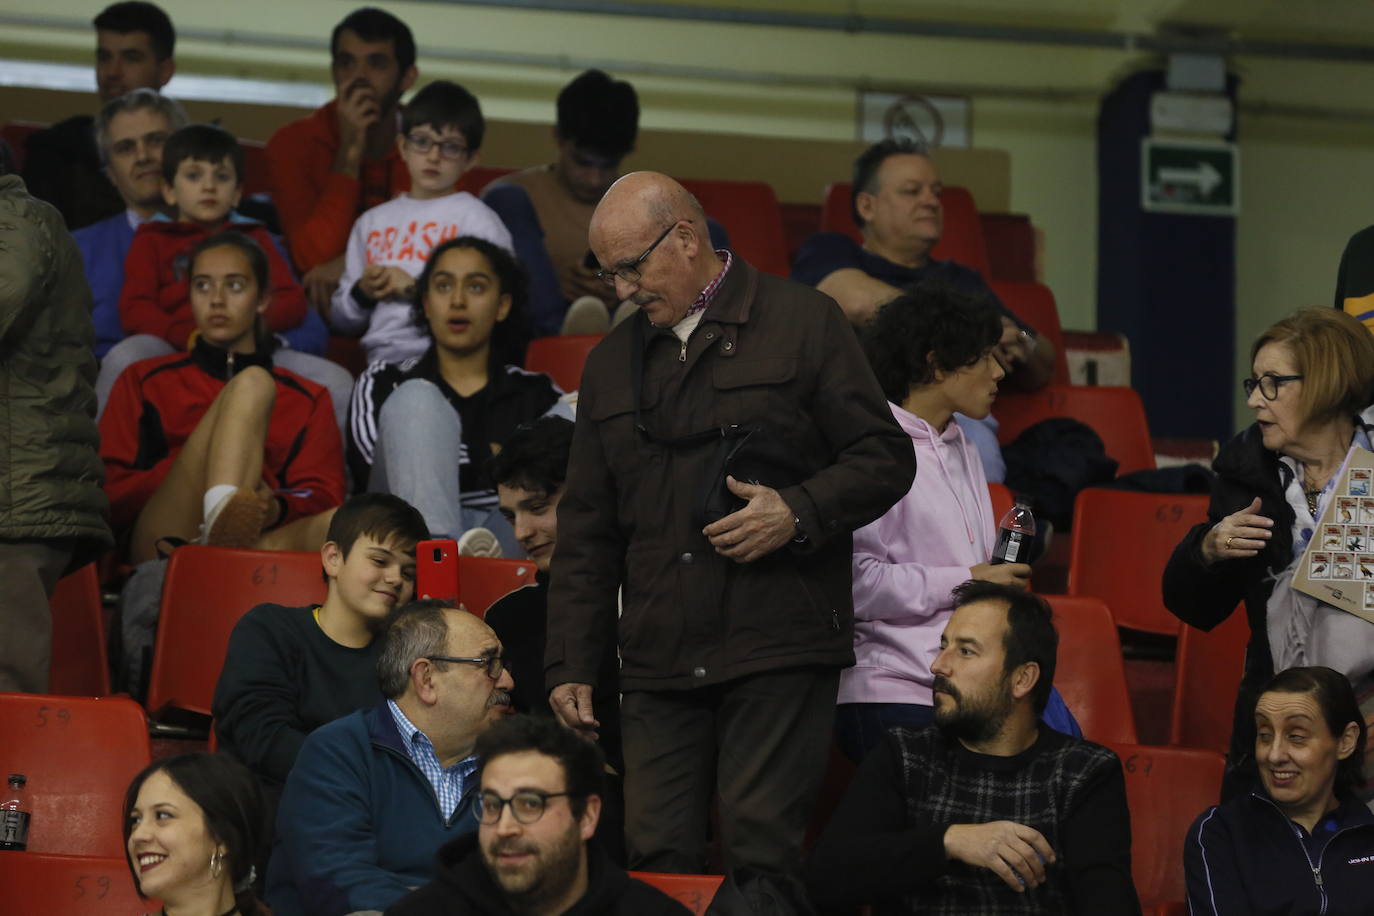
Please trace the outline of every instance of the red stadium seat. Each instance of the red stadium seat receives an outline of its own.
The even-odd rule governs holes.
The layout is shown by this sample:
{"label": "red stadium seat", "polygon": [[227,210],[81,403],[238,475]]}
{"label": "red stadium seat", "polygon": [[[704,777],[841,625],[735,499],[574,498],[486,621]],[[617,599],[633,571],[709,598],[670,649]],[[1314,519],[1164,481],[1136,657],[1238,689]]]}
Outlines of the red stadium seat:
{"label": "red stadium seat", "polygon": [[1243,603],[1224,621],[1209,632],[1189,626],[1182,626],[1177,651],[1169,744],[1179,746],[1206,749],[1224,753],[1228,750],[1233,726],[1234,706],[1243,672],[1246,649],[1250,633]]}
{"label": "red stadium seat", "polygon": [[[24,774],[28,779],[27,792],[32,807],[28,851],[66,855],[121,856],[123,852],[121,825],[123,799],[129,783],[150,762],[150,746],[144,712],[135,702],[121,698],[85,698],[0,692],[0,772]],[[6,900],[13,887],[0,883],[0,900]],[[16,855],[5,851],[0,860]]]}
{"label": "red stadium seat", "polygon": [[992,290],[1013,314],[1036,330],[1039,335],[1050,342],[1055,347],[1055,362],[1052,383],[1060,385],[1070,385],[1064,338],[1053,294],[1047,286],[1039,283],[1017,283],[998,281],[989,283]]}
{"label": "red stadium seat", "polygon": [[519,588],[536,583],[536,565],[530,560],[499,559],[465,556],[459,556],[458,561],[459,597],[466,610],[480,617],[484,617],[487,611],[498,599]]}
{"label": "red stadium seat", "polygon": [[328,340],[325,358],[346,369],[355,379],[366,370],[368,364],[366,352],[362,346],[360,338],[356,338],[337,335],[331,335]]}
{"label": "red stadium seat", "polygon": [[242,194],[246,197],[258,194],[271,194],[270,172],[264,143],[240,138],[239,142],[244,154],[244,174],[242,184]]}
{"label": "red stadium seat", "polygon": [[1072,417],[1093,428],[1102,439],[1107,455],[1119,462],[1118,475],[1156,467],[1153,448],[1142,402],[1132,388],[1051,385],[1034,392],[1000,392],[992,412],[999,422],[998,440],[1004,445],[1011,443],[1027,428],[1042,420],[1057,417]]}
{"label": "red stadium seat", "polygon": [[327,592],[318,553],[227,549],[188,544],[173,551],[163,590],[147,705],[153,716],[171,707],[209,715],[214,690],[222,667],[230,633],[240,617],[257,604],[270,602],[289,606],[321,603]]}
{"label": "red stadium seat", "polygon": [[21,172],[26,161],[27,143],[31,135],[46,128],[47,124],[23,121],[10,121],[0,128],[0,138],[8,143],[14,155],[16,172]]}
{"label": "red stadium seat", "polygon": [[1008,487],[1001,483],[989,482],[988,486],[994,522],[998,524],[1008,511],[1015,506],[1015,497],[1013,493]]}
{"label": "red stadium seat", "polygon": [[6,916],[133,916],[160,911],[161,901],[139,897],[126,859],[123,855],[94,857],[45,854],[29,852],[6,852],[0,856],[0,885]]}
{"label": "red stadium seat", "polygon": [[1131,854],[1134,882],[1143,907],[1148,908],[1186,900],[1183,860],[1183,845],[1188,828],[1199,813],[1218,802],[1225,761],[1221,754],[1203,750],[1115,744],[1111,746],[1122,760],[1131,819],[1132,846]]}
{"label": "red stadium seat", "polygon": [[654,887],[683,904],[689,911],[698,916],[705,913],[720,886],[723,882],[723,875],[691,875],[642,872],[630,872],[631,877]]}
{"label": "red stadium seat", "polygon": [[1078,493],[1074,513],[1068,583],[1068,594],[1098,597],[1108,605],[1118,626],[1160,634],[1177,634],[1181,623],[1164,608],[1162,597],[1162,572],[1174,549],[1188,529],[1207,518],[1207,495],[1156,494],[1089,488]]}
{"label": "red stadium seat", "polygon": [[[942,238],[931,252],[933,258],[953,261],[976,270],[986,278],[990,276],[989,259],[975,202],[971,193],[966,188],[946,186],[941,197],[944,213]],[[821,217],[821,230],[845,234],[862,243],[862,236],[854,222],[851,211],[851,185],[847,182],[835,182],[826,188]]]}
{"label": "red stadium seat", "polygon": [[466,191],[479,197],[483,189],[490,183],[516,170],[508,168],[477,166],[464,173],[457,184],[457,190]]}
{"label": "red stadium seat", "polygon": [[1186,901],[1158,905],[1150,912],[1150,916],[1189,916],[1189,907]]}
{"label": "red stadium seat", "polygon": [[58,583],[50,601],[53,628],[51,662],[48,689],[50,693],[77,696],[108,696],[111,690],[106,642],[104,616],[96,565],[91,563],[62,578]]}
{"label": "red stadium seat", "polygon": [[759,270],[780,276],[788,276],[790,267],[781,211],[775,191],[766,182],[722,180],[684,179],[679,182],[698,199],[707,216],[719,222],[730,236],[731,249]]}
{"label": "red stadium seat", "polygon": [[1138,738],[1128,690],[1119,639],[1110,610],[1097,598],[1057,596],[1044,596],[1051,605],[1060,639],[1054,683],[1088,739],[1101,743],[1136,743]]}
{"label": "red stadium seat", "polygon": [[542,372],[548,374],[561,389],[568,392],[578,390],[584,365],[589,353],[600,341],[604,335],[590,334],[542,337],[532,340],[526,351],[525,368],[532,372]]}

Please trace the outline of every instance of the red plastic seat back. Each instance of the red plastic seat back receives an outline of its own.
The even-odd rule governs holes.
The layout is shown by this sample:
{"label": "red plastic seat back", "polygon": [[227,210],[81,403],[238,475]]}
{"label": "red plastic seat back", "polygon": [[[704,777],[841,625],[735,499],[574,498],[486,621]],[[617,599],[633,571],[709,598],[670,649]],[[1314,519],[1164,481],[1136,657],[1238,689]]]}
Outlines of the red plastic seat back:
{"label": "red plastic seat back", "polygon": [[584,365],[591,350],[600,342],[604,335],[589,334],[542,337],[531,341],[526,351],[525,368],[532,372],[542,372],[550,376],[565,393],[578,390]]}
{"label": "red plastic seat back", "polygon": [[264,143],[257,141],[240,139],[239,143],[244,154],[244,174],[242,184],[242,194],[246,197],[261,193],[270,194],[272,189],[268,161]]}
{"label": "red plastic seat back", "polygon": [[994,521],[999,524],[1002,518],[1014,507],[1015,499],[1013,492],[1002,483],[989,482],[988,487]]}
{"label": "red plastic seat back", "polygon": [[1138,394],[1129,387],[1051,385],[1034,392],[1001,392],[992,409],[999,424],[998,441],[1004,445],[1012,442],[1027,428],[1042,420],[1057,417],[1071,417],[1089,425],[1102,438],[1107,455],[1119,462],[1118,475],[1156,467],[1152,442],[1142,402]]}
{"label": "red plastic seat back", "polygon": [[1225,761],[1221,754],[1205,750],[1127,745],[1112,745],[1122,762],[1131,820],[1132,845],[1131,852],[1133,879],[1142,904],[1146,908],[1186,900],[1182,850],[1186,834],[1193,820],[1206,808],[1218,802]]}
{"label": "red plastic seat back", "polygon": [[223,663],[229,636],[238,619],[255,605],[267,603],[295,606],[321,603],[327,594],[319,554],[310,552],[244,550],[190,545],[178,548],[171,556],[163,589],[147,705],[153,716],[170,706],[209,716],[213,694]]}
{"label": "red plastic seat back", "polygon": [[1194,525],[1207,519],[1207,495],[1157,494],[1089,488],[1079,493],[1075,504],[1068,583],[1068,594],[1098,597],[1108,605],[1118,626],[1162,634],[1177,634],[1181,622],[1164,608],[1162,596],[1162,575],[1168,560],[1185,533]]}
{"label": "red plastic seat back", "polygon": [[[125,698],[86,698],[0,692],[0,772],[24,774],[28,779],[26,790],[32,808],[28,851],[69,855],[123,856],[121,819],[124,796],[131,779],[151,761],[146,717],[139,705]],[[0,900],[6,899],[10,888],[0,883]]]}
{"label": "red plastic seat back", "polygon": [[1101,743],[1136,743],[1138,738],[1126,680],[1119,638],[1109,608],[1097,598],[1044,595],[1052,606],[1059,639],[1054,684],[1081,727],[1085,738]]}
{"label": "red plastic seat back", "polygon": [[721,224],[729,235],[732,250],[759,270],[780,276],[788,276],[790,266],[781,210],[775,191],[766,182],[725,180],[683,179],[680,183],[698,200],[707,215]]}
{"label": "red plastic seat back", "polygon": [[1206,749],[1224,753],[1228,750],[1234,722],[1234,705],[1243,672],[1246,648],[1251,633],[1243,603],[1228,618],[1208,632],[1189,626],[1182,626],[1177,651],[1169,744]]}
{"label": "red plastic seat back", "polygon": [[514,169],[498,167],[477,166],[464,173],[459,180],[456,187],[460,191],[466,191],[479,197],[483,189],[490,183],[515,171]]}
{"label": "red plastic seat back", "polygon": [[466,609],[479,617],[484,617],[487,611],[498,599],[519,588],[536,583],[536,566],[532,561],[499,558],[495,559],[482,557],[460,556],[458,560],[459,568],[459,598]]}
{"label": "red plastic seat back", "polygon": [[123,856],[75,856],[26,852],[6,852],[0,856],[0,886],[3,890],[5,916],[136,916],[160,911],[161,901],[139,897],[126,860]]}
{"label": "red plastic seat back", "polygon": [[111,693],[103,609],[96,567],[92,562],[62,578],[58,583],[50,601],[52,620],[52,650],[48,689],[50,693],[77,696],[106,696]]}
{"label": "red plastic seat back", "polygon": [[[940,241],[931,252],[932,258],[953,261],[976,270],[986,278],[990,275],[990,264],[981,224],[973,196],[966,188],[946,186],[941,196],[943,211],[943,232]],[[851,183],[837,182],[827,186],[822,207],[821,230],[846,234],[856,241],[862,243],[862,234],[854,222],[851,210]]]}
{"label": "red plastic seat back", "polygon": [[28,138],[33,134],[46,128],[48,125],[39,123],[23,121],[11,121],[0,127],[0,138],[8,143],[13,153],[16,173],[22,172],[26,159]]}
{"label": "red plastic seat back", "polygon": [[989,284],[993,291],[1012,313],[1036,330],[1039,335],[1049,341],[1055,347],[1055,365],[1052,383],[1060,385],[1070,384],[1063,334],[1053,294],[1047,286],[1037,283],[996,281]]}
{"label": "red plastic seat back", "polygon": [[691,875],[645,872],[630,872],[630,877],[656,888],[683,904],[687,909],[698,916],[705,913],[720,886],[723,882],[723,875]]}

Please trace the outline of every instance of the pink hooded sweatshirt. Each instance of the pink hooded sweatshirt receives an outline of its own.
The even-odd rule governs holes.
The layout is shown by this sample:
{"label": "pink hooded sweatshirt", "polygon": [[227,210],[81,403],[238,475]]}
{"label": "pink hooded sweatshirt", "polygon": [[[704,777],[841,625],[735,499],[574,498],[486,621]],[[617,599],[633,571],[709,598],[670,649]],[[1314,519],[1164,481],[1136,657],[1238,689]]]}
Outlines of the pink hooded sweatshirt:
{"label": "pink hooded sweatshirt", "polygon": [[916,477],[909,492],[879,519],[855,532],[853,548],[853,587],[856,665],[841,672],[838,703],[894,703],[932,705],[930,664],[937,656],[940,637],[952,610],[951,589],[970,578],[970,567],[988,561],[995,544],[995,523],[981,459],[952,419],[942,434],[911,412],[891,403],[893,416],[913,440],[917,461]]}

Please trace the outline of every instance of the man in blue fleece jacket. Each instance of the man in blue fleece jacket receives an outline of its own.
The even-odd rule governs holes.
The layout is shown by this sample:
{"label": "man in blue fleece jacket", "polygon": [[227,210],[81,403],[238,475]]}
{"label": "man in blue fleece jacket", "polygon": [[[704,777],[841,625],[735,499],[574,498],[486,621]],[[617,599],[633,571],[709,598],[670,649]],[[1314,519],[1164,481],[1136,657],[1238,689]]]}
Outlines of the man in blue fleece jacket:
{"label": "man in blue fleece jacket", "polygon": [[476,829],[473,803],[477,793],[475,742],[492,721],[509,714],[513,680],[503,666],[501,642],[479,618],[436,599],[413,601],[399,610],[383,636],[377,668],[380,688],[386,702],[324,725],[307,739],[288,778],[278,812],[276,839],[267,879],[267,900],[276,916],[340,916],[361,911],[381,911],[414,888],[432,880],[434,853],[446,842]]}

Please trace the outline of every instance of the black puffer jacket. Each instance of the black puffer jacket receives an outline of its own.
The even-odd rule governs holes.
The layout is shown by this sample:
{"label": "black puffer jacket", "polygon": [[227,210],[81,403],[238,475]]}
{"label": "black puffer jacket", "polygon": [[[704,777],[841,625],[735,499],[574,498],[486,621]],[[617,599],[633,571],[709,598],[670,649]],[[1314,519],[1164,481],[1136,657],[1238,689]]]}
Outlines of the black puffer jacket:
{"label": "black puffer jacket", "polygon": [[92,298],[85,280],[80,253],[55,208],[30,196],[18,176],[0,176],[0,539],[23,541],[72,539],[78,544],[72,565],[82,564],[113,543],[108,523],[108,502],[102,490],[103,467],[99,457],[95,415]]}

